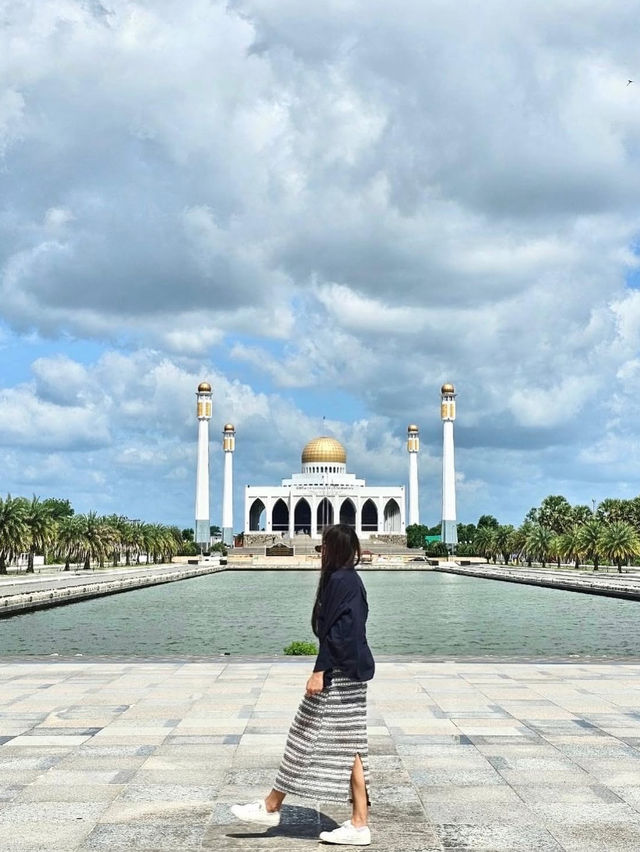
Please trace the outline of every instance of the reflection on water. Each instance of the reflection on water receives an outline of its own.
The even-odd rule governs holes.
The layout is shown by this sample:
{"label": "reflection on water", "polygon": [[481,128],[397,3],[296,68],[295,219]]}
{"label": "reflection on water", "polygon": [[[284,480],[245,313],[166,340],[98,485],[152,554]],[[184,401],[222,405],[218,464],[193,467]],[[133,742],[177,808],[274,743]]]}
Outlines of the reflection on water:
{"label": "reflection on water", "polygon": [[[312,639],[309,618],[317,580],[316,572],[273,571],[241,572],[221,573],[0,620],[0,653],[5,654],[207,655],[225,652],[249,654],[279,654],[290,641]],[[409,653],[459,656],[504,655],[640,655],[639,603],[635,602],[431,572],[362,572],[370,604],[369,639],[374,653]]]}

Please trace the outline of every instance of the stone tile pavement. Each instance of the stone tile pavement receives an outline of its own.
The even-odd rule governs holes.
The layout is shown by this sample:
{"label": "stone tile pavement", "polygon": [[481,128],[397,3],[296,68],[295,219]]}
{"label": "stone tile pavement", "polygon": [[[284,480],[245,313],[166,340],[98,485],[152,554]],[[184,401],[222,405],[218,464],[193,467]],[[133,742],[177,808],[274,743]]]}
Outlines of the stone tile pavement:
{"label": "stone tile pavement", "polygon": [[[263,795],[270,787],[310,666],[308,660],[261,658],[170,660],[87,660],[77,661],[0,661],[0,849],[6,852],[129,850],[244,850],[282,852],[327,848],[317,842],[317,833],[349,817],[347,807],[287,798],[281,827],[271,830],[233,822],[228,804]],[[388,657],[379,660],[377,677],[370,686],[369,728],[372,775],[372,848],[393,852],[569,850],[573,852],[629,852],[640,849],[640,662],[440,661]]]}

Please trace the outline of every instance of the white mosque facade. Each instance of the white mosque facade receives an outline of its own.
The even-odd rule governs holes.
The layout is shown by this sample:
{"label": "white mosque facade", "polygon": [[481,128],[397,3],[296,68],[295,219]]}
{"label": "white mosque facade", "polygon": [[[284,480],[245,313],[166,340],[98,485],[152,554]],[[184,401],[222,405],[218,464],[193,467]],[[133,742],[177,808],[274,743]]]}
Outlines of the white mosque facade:
{"label": "white mosque facade", "polygon": [[301,473],[295,473],[288,479],[283,479],[280,486],[246,486],[244,504],[244,533],[246,542],[268,535],[293,538],[298,534],[320,539],[324,527],[343,522],[353,527],[360,538],[392,539],[405,534],[405,486],[369,487],[364,480],[347,471],[345,447],[333,437],[322,436],[312,440],[303,448]]}

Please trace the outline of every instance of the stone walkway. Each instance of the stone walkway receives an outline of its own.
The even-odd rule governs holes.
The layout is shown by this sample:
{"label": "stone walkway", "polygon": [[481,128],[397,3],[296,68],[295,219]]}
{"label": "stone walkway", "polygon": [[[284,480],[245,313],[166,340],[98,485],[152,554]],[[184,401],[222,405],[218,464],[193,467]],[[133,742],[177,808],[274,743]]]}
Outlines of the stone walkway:
{"label": "stone walkway", "polygon": [[222,571],[226,568],[215,563],[185,564],[165,564],[129,567],[122,567],[110,570],[62,572],[4,576],[0,578],[0,617],[96,597],[205,575]]}
{"label": "stone walkway", "polygon": [[443,562],[436,570],[442,572],[488,579],[554,588],[584,593],[596,594],[640,601],[640,574],[637,567],[625,568],[622,574],[611,568],[601,570],[596,573],[590,570],[558,569],[554,567],[540,568],[528,568],[521,566],[512,566],[484,564],[466,566]]}
{"label": "stone walkway", "polygon": [[[0,848],[5,852],[119,850],[242,850],[285,852],[319,849],[317,833],[349,817],[347,807],[292,799],[286,801],[282,826],[275,830],[233,823],[228,804],[260,796],[269,788],[310,667],[308,660],[211,658],[203,660],[0,661]],[[437,661],[390,657],[379,660],[377,676],[370,688],[370,745],[372,772],[372,848],[392,852],[432,852],[445,849],[504,852],[565,850],[623,852],[640,849],[640,663]]]}

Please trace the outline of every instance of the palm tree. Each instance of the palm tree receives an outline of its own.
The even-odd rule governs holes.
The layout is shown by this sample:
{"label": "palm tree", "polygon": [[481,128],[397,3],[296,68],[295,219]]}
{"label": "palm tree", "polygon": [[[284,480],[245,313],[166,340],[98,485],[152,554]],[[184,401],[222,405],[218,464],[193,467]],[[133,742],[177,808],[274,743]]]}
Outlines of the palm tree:
{"label": "palm tree", "polygon": [[109,515],[104,519],[111,531],[112,545],[113,549],[112,553],[113,567],[117,567],[120,561],[121,555],[126,546],[126,541],[129,523],[126,517],[115,515]]}
{"label": "palm tree", "polygon": [[488,526],[483,526],[478,528],[473,541],[474,550],[488,561],[493,557],[496,552],[496,542],[494,529]]}
{"label": "palm tree", "polygon": [[64,571],[70,571],[70,561],[77,562],[83,553],[83,545],[84,541],[83,530],[83,521],[82,516],[74,516],[76,515],[62,519],[59,523],[56,536],[56,543],[58,554],[64,558]]}
{"label": "palm tree", "polygon": [[557,568],[561,569],[561,560],[563,555],[561,541],[561,535],[557,534],[554,534],[551,539],[549,550],[549,555],[550,559],[555,559],[557,564]]}
{"label": "palm tree", "polygon": [[636,530],[640,533],[640,497],[636,497],[629,501],[629,516],[628,520],[632,523]]}
{"label": "palm tree", "polygon": [[130,567],[132,553],[136,554],[139,552],[140,540],[140,526],[138,522],[126,519],[121,530],[121,545],[124,549],[125,553],[125,564]]}
{"label": "palm tree", "polygon": [[569,560],[574,560],[576,570],[579,569],[580,563],[584,550],[582,531],[583,528],[576,524],[571,529],[564,533],[559,538],[559,551],[562,556]]}
{"label": "palm tree", "polygon": [[171,527],[167,525],[156,524],[156,553],[154,553],[154,563],[157,556],[161,562],[170,562],[179,549],[181,544],[181,535],[178,527]]}
{"label": "palm tree", "polygon": [[564,532],[571,526],[572,520],[572,509],[570,504],[564,496],[558,495],[549,495],[542,502],[540,507],[537,512],[537,522],[540,526],[545,527],[558,534]]}
{"label": "palm tree", "polygon": [[100,534],[103,543],[103,547],[98,557],[99,567],[104,568],[106,559],[109,553],[113,553],[118,541],[118,531],[106,516],[99,517]]}
{"label": "palm tree", "polygon": [[532,525],[526,543],[526,549],[528,554],[534,559],[541,562],[542,567],[546,567],[546,563],[552,550],[552,541],[554,536],[552,530],[539,524]]}
{"label": "palm tree", "polygon": [[513,525],[500,525],[494,532],[495,547],[498,553],[502,555],[503,561],[507,564],[509,563],[513,549],[514,535],[515,531]]}
{"label": "palm tree", "polygon": [[526,547],[527,540],[533,525],[530,521],[526,521],[512,534],[512,547],[518,562],[524,558],[531,567],[531,560],[528,554]]}
{"label": "palm tree", "polygon": [[92,560],[97,560],[102,566],[112,539],[112,532],[102,517],[98,516],[94,510],[84,515],[79,515],[82,540],[81,550],[85,571],[90,569]]}
{"label": "palm tree", "polygon": [[596,513],[596,517],[603,523],[608,524],[617,521],[633,522],[634,509],[632,501],[614,498],[605,498],[598,506]]}
{"label": "palm tree", "polygon": [[141,548],[146,552],[146,564],[150,564],[152,554],[154,554],[156,549],[157,531],[155,525],[147,523],[143,523],[140,530],[141,534]]}
{"label": "palm tree", "polygon": [[601,544],[603,551],[617,566],[618,572],[622,574],[622,563],[640,552],[640,541],[636,532],[632,525],[625,521],[614,521],[605,528],[602,535]]}
{"label": "palm tree", "polygon": [[44,504],[34,494],[30,502],[22,498],[25,506],[24,518],[29,530],[29,542],[28,561],[26,573],[34,573],[34,558],[37,551],[44,551],[54,541],[57,526],[50,506]]}
{"label": "palm tree", "polygon": [[602,552],[601,544],[604,526],[597,518],[593,518],[580,527],[580,550],[585,558],[589,559],[593,564],[593,570],[597,572],[599,564],[599,558]]}
{"label": "palm tree", "polygon": [[121,546],[125,552],[125,564],[130,567],[132,556],[136,564],[140,564],[140,556],[141,552],[144,547],[144,524],[137,520],[126,519],[120,531],[121,537]]}
{"label": "palm tree", "polygon": [[166,552],[166,561],[171,562],[173,558],[180,550],[182,546],[182,537],[180,529],[176,526],[170,526],[168,529],[168,548]]}
{"label": "palm tree", "polygon": [[574,505],[571,510],[571,519],[574,526],[581,526],[589,521],[593,516],[592,509],[586,505]]}
{"label": "palm tree", "polygon": [[9,493],[4,500],[0,497],[0,574],[7,574],[7,562],[12,560],[18,554],[24,551],[29,546],[29,530],[25,518],[25,501],[21,498],[12,498]]}

